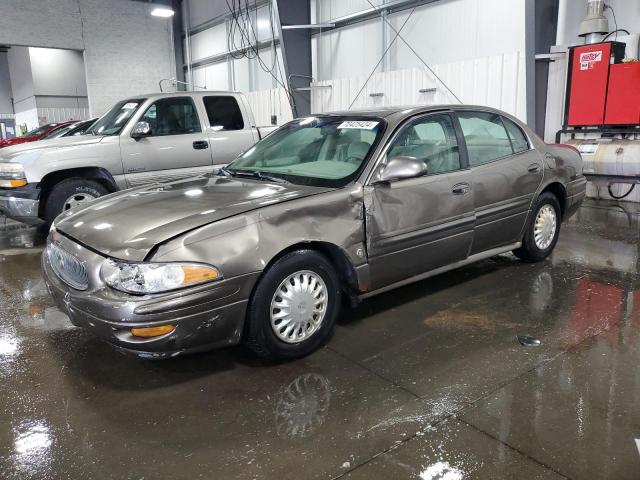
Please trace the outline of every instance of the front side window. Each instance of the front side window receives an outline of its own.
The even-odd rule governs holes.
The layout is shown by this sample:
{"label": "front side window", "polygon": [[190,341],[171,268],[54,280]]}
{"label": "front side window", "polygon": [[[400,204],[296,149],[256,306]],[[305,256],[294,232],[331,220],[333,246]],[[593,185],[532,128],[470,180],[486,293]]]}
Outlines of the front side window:
{"label": "front side window", "polygon": [[385,122],[381,119],[373,117],[328,116],[305,118],[288,123],[259,142],[227,167],[225,171],[233,175],[267,175],[280,178],[293,183],[316,186],[341,187],[353,180],[363,168],[384,130]]}
{"label": "front side window", "polygon": [[151,130],[151,136],[160,136],[188,134],[201,132],[201,127],[195,107],[190,97],[175,97],[162,99],[155,102],[147,109],[139,121],[149,123]]}
{"label": "front side window", "polygon": [[406,126],[401,129],[387,152],[387,159],[400,156],[408,156],[424,161],[427,167],[427,174],[444,173],[460,169],[460,161],[459,150],[452,120],[448,114],[435,114],[412,121]]}
{"label": "front side window", "polygon": [[502,117],[503,122],[507,131],[512,144],[514,153],[519,153],[524,151],[529,150],[529,144],[527,139],[521,128],[512,121],[507,118]]}
{"label": "front side window", "polygon": [[100,135],[119,135],[122,130],[129,120],[144,102],[144,99],[130,99],[119,102],[108,112],[96,121],[93,125],[87,132],[87,134]]}
{"label": "front side window", "polygon": [[208,96],[203,98],[204,103],[210,126],[218,130],[242,130],[244,127],[244,120],[238,104],[235,98],[231,96]]}
{"label": "front side window", "polygon": [[487,112],[458,112],[458,116],[467,147],[470,167],[482,165],[513,154],[510,141],[500,116],[496,114]]}

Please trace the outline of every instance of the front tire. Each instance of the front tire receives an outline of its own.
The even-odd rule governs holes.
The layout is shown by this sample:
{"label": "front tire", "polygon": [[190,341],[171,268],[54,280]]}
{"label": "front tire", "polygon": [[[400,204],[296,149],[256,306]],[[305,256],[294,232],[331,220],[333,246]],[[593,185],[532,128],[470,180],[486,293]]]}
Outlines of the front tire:
{"label": "front tire", "polygon": [[97,182],[81,178],[72,178],[62,181],[54,185],[46,199],[46,204],[44,208],[44,220],[50,225],[58,215],[67,210],[83,203],[87,202],[104,195],[110,193],[104,186]]}
{"label": "front tire", "polygon": [[259,281],[250,301],[247,313],[246,345],[259,356],[275,360],[290,360],[306,356],[321,347],[331,335],[341,304],[340,282],[331,264],[325,256],[314,250],[298,250],[287,254],[278,260],[267,270]]}
{"label": "front tire", "polygon": [[542,261],[550,255],[556,244],[559,236],[561,221],[561,210],[557,197],[553,194],[549,192],[544,192],[537,200],[532,211],[532,215],[526,227],[525,233],[521,247],[512,252],[523,261],[532,262]]}

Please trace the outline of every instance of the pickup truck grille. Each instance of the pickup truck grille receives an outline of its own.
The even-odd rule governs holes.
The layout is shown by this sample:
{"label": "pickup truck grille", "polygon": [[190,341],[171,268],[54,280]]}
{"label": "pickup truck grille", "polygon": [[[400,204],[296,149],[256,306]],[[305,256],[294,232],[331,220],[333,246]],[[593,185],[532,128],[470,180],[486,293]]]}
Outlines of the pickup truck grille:
{"label": "pickup truck grille", "polygon": [[54,273],[65,283],[71,287],[78,290],[85,290],[89,287],[88,273],[83,263],[74,256],[64,250],[56,244],[50,241],[47,245],[47,257]]}

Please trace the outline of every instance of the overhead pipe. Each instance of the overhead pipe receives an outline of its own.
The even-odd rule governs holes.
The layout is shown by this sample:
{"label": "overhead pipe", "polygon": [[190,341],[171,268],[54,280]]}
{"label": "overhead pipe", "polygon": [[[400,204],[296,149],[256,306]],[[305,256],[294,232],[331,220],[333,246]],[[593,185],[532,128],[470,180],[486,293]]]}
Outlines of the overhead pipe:
{"label": "overhead pipe", "polygon": [[587,0],[587,15],[580,24],[578,35],[585,38],[585,44],[591,44],[600,42],[603,35],[609,32],[609,24],[607,19],[604,15],[605,4],[604,0]]}

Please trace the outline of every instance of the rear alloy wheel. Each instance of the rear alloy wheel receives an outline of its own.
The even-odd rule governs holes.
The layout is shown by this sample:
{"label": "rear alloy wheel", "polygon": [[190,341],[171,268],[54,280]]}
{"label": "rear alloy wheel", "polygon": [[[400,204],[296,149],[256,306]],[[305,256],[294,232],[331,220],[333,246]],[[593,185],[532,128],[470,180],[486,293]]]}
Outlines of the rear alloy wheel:
{"label": "rear alloy wheel", "polygon": [[251,298],[247,313],[247,321],[245,342],[254,352],[260,356],[276,360],[288,360],[303,357],[319,348],[329,338],[339,311],[341,293],[338,278],[331,264],[325,256],[314,250],[299,250],[287,254],[280,258],[263,274]]}
{"label": "rear alloy wheel", "polygon": [[71,178],[60,182],[54,185],[46,199],[46,203],[44,209],[44,219],[47,223],[51,224],[58,215],[65,211],[93,200],[101,196],[108,194],[110,192],[101,184],[94,181],[81,178]]}
{"label": "rear alloy wheel", "polygon": [[525,261],[532,262],[541,261],[550,255],[556,245],[559,235],[561,219],[561,211],[559,203],[556,196],[549,192],[545,192],[538,199],[535,204],[531,218],[527,226],[521,247],[513,252],[516,256]]}

